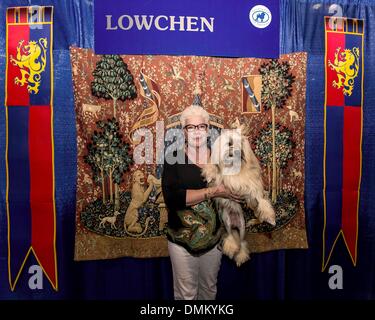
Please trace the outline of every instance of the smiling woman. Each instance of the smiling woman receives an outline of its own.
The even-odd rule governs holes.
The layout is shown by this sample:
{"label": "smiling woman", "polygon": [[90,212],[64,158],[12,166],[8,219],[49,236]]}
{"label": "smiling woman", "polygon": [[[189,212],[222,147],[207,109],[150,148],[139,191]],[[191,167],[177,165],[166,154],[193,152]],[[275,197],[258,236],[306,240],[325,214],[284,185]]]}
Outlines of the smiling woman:
{"label": "smiling woman", "polygon": [[176,31],[199,32],[214,32],[214,17],[209,17],[211,18],[192,16],[170,16],[160,15],[156,16],[152,15],[133,15],[133,16],[125,14],[114,20],[112,15],[106,15],[106,30],[116,30],[120,29],[126,31],[130,30],[133,28],[140,30],[144,30],[148,31],[152,28],[161,31]]}

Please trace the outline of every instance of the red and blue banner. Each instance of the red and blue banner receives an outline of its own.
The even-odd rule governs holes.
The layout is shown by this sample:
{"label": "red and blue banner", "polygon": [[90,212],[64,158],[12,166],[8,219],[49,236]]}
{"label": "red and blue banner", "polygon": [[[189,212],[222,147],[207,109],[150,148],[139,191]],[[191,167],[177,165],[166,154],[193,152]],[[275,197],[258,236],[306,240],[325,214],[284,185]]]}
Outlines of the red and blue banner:
{"label": "red and blue banner", "polygon": [[327,267],[337,241],[342,236],[352,261],[356,266],[357,256],[358,222],[358,216],[360,193],[362,154],[363,89],[364,63],[363,49],[364,31],[364,20],[345,18],[325,17],[325,74],[324,161],[324,218],[322,271]]}
{"label": "red and blue banner", "polygon": [[53,33],[53,7],[30,6],[30,7],[7,8],[6,25],[6,93],[5,98],[6,120],[6,199],[8,226],[8,271],[10,287],[14,290],[27,259],[32,252],[54,289],[58,288],[56,246],[56,223],[55,200],[53,123],[53,64],[52,55]]}

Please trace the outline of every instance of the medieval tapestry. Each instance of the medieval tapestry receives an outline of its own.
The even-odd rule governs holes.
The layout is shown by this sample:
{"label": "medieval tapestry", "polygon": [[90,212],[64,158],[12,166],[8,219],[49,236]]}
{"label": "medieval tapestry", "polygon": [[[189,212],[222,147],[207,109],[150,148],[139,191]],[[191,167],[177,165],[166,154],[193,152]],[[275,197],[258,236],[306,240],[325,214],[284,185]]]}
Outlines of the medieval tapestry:
{"label": "medieval tapestry", "polygon": [[[95,55],[92,50],[72,47],[71,54],[75,99],[78,156],[75,260],[106,259],[126,256],[139,257],[159,257],[168,255],[165,233],[168,220],[161,189],[162,160],[163,151],[158,150],[157,138],[163,133],[162,146],[172,130],[180,127],[179,115],[184,108],[194,103],[202,105],[210,114],[210,135],[211,144],[223,128],[230,128],[234,122],[244,123],[250,130],[249,138],[253,149],[262,166],[264,185],[276,210],[276,227],[265,224],[253,225],[247,222],[247,236],[250,252],[259,252],[289,248],[307,248],[304,208],[304,148],[306,53],[295,53],[281,56],[278,60],[247,58],[222,58],[189,56],[113,55]],[[133,159],[142,144],[148,151],[144,164],[138,164]],[[145,128],[149,129],[153,136],[149,139],[136,137],[136,133]],[[254,218],[252,211],[244,208],[246,222]]]}

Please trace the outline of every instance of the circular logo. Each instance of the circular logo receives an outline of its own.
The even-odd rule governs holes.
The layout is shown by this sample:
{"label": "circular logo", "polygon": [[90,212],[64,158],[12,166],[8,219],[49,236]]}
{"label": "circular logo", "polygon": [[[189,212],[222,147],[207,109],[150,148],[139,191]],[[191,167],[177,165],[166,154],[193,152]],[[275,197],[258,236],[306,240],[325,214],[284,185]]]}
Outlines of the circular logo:
{"label": "circular logo", "polygon": [[271,23],[272,19],[272,15],[270,11],[266,6],[260,5],[256,5],[250,10],[249,17],[250,21],[252,25],[258,28],[266,28]]}

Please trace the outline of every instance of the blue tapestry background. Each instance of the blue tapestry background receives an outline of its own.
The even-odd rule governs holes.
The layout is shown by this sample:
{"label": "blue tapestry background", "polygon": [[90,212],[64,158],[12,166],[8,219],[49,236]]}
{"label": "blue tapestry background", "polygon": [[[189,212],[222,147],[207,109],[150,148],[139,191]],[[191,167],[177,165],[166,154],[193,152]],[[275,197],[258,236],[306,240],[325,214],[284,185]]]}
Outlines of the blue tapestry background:
{"label": "blue tapestry background", "polygon": [[[306,113],[306,146],[305,189],[306,221],[310,250],[300,250],[278,251],[253,255],[251,261],[239,269],[224,256],[218,282],[218,299],[375,299],[375,199],[370,192],[375,188],[375,0],[351,1],[347,0],[323,1],[281,0],[281,35],[280,52],[308,51],[308,67]],[[43,290],[29,290],[27,268],[36,261],[29,259],[14,293],[9,290],[7,263],[7,227],[5,205],[5,160],[5,119],[4,107],[0,109],[0,299],[173,299],[172,274],[169,258],[142,259],[126,258],[102,261],[73,262],[75,218],[76,148],[75,118],[69,49],[70,45],[88,48],[93,48],[93,0],[42,1],[2,0],[0,4],[0,101],[4,101],[5,55],[5,14],[7,6],[44,5],[54,5],[54,58],[55,80],[54,114],[55,158],[59,291],[55,292],[45,278]],[[344,272],[344,290],[330,290],[328,286],[329,274],[320,272],[323,222],[322,189],[323,185],[323,117],[324,95],[324,39],[323,16],[330,15],[329,8],[332,3],[341,5],[343,16],[365,19],[365,83],[363,149],[363,163],[359,219],[358,261],[356,268],[352,266],[350,258],[342,241],[338,242],[330,263],[342,265]]]}

